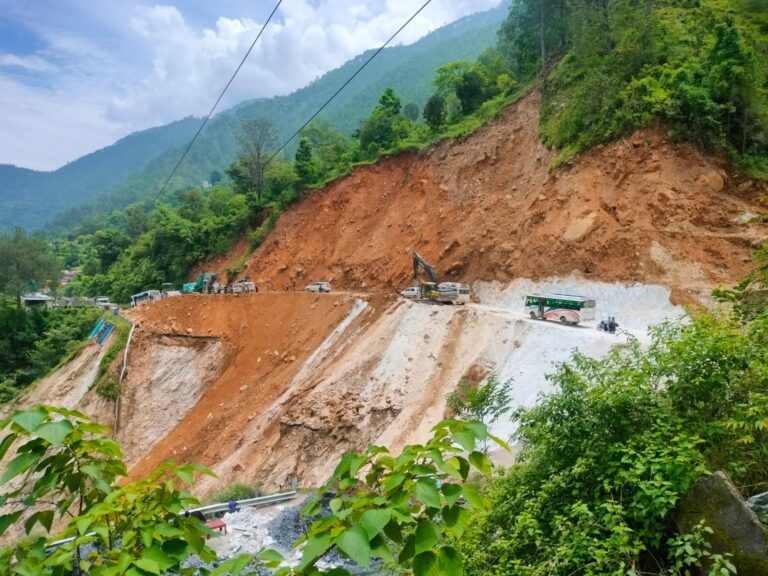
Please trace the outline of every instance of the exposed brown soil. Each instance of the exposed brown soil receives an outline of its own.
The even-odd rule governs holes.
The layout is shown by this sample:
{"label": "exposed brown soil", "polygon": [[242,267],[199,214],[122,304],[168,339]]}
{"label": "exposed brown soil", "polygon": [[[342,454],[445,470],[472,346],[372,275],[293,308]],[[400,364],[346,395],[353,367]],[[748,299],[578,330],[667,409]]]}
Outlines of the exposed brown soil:
{"label": "exposed brown soil", "polygon": [[[133,477],[140,477],[165,460],[189,461],[213,466],[235,451],[244,442],[243,431],[249,422],[272,406],[307,358],[346,316],[354,300],[344,295],[318,295],[302,293],[260,294],[207,296],[193,295],[168,299],[141,307],[131,314],[137,323],[134,346],[139,351],[147,339],[155,339],[158,334],[169,334],[220,339],[233,349],[227,366],[171,431],[149,451],[150,445],[145,447],[147,454],[132,470]],[[135,377],[129,376],[124,389],[124,399],[131,394],[131,386],[143,386],[143,379],[135,374],[134,361],[141,363],[146,356],[137,352],[129,362],[129,369]],[[145,397],[134,395],[136,403],[153,402]],[[126,407],[122,410],[141,410],[141,406]]]}
{"label": "exposed brown soil", "polygon": [[538,95],[532,94],[506,110],[501,117],[463,140],[443,142],[419,154],[402,154],[362,168],[324,190],[308,193],[305,200],[288,211],[263,245],[253,255],[244,274],[273,289],[323,279],[347,289],[377,291],[406,287],[412,275],[410,253],[417,249],[446,279],[505,281],[518,277],[540,278],[573,273],[594,280],[657,281],[681,290],[679,300],[686,300],[685,293],[737,280],[748,270],[750,251],[767,236],[746,222],[763,208],[757,200],[767,187],[736,176],[722,159],[705,157],[691,146],[669,142],[662,129],[649,130],[589,152],[551,173],[548,168],[555,156],[538,141]]}

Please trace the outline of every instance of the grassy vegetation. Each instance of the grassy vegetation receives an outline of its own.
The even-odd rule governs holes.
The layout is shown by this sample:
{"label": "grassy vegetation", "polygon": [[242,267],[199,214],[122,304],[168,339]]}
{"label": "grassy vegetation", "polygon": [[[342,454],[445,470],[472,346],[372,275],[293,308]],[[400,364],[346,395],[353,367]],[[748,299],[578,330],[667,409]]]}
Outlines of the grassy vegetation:
{"label": "grassy vegetation", "polygon": [[253,486],[242,483],[233,483],[211,494],[206,500],[206,504],[211,504],[248,499],[257,497],[261,495],[260,489],[256,486]]}
{"label": "grassy vegetation", "polygon": [[107,312],[102,317],[105,321],[110,322],[114,325],[115,336],[107,351],[102,358],[100,362],[99,367],[94,385],[98,393],[105,398],[114,399],[119,395],[119,384],[118,380],[119,376],[110,369],[113,362],[124,350],[127,344],[132,325],[129,321],[119,316],[114,316],[112,312]]}
{"label": "grassy vegetation", "polygon": [[76,355],[84,345],[86,337],[99,316],[99,311],[94,308],[53,309],[37,308],[29,309],[17,308],[13,299],[0,299],[0,331],[3,335],[0,345],[0,403],[8,402],[12,400],[35,381],[43,377]]}

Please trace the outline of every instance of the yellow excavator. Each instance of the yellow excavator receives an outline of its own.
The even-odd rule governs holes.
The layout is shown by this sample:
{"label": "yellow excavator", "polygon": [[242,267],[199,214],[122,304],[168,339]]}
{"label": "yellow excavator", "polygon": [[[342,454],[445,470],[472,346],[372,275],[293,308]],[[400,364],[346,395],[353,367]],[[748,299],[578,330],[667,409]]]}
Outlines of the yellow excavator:
{"label": "yellow excavator", "polygon": [[[414,284],[419,286],[420,294],[420,299],[437,300],[438,295],[437,282],[438,278],[437,273],[415,250],[413,253],[413,262]],[[421,267],[429,278],[429,281],[419,281],[419,270]]]}

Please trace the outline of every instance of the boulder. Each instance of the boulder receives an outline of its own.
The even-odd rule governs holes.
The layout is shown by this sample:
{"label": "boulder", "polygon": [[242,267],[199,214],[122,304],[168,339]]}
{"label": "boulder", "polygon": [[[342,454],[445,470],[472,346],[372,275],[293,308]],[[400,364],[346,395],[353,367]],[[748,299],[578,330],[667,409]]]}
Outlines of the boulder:
{"label": "boulder", "polygon": [[724,472],[720,471],[714,474],[700,478],[694,484],[682,500],[678,525],[681,531],[688,532],[702,520],[714,533],[706,535],[714,553],[724,554],[728,553],[733,555],[732,561],[738,571],[739,576],[768,576],[768,538],[765,529],[756,515],[746,504]]}

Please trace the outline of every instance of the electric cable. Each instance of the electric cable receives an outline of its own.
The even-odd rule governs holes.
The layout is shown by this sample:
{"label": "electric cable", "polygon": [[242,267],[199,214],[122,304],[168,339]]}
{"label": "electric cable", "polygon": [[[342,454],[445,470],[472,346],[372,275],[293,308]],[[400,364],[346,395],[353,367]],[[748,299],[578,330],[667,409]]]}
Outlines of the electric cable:
{"label": "electric cable", "polygon": [[151,207],[155,206],[158,200],[167,187],[196,140],[211,117],[213,113],[244,64],[250,54],[267,26],[282,3],[282,0],[278,0],[275,6],[263,25],[229,80],[223,89],[202,123],[179,159],[152,202]]}
{"label": "electric cable", "polygon": [[317,117],[360,72],[404,29],[412,21],[431,3],[431,0],[426,0],[416,12],[382,45],[338,88],[331,97],[326,100],[324,104],[297,130],[268,158],[265,164],[269,164],[277,155],[281,153],[288,144]]}

